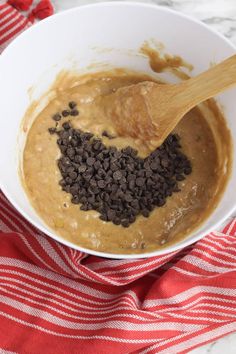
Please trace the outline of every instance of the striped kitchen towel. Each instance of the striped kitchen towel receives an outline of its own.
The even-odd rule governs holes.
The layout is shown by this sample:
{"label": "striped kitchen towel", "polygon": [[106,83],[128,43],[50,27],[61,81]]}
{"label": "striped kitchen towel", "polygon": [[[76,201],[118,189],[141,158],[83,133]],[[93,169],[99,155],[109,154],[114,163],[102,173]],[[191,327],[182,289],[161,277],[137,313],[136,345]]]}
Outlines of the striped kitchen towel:
{"label": "striped kitchen towel", "polygon": [[[48,237],[28,223],[14,208],[0,192],[0,353],[37,354],[122,354],[130,353],[151,354],[172,354],[187,353],[192,349],[236,330],[236,219],[219,232],[213,232],[197,243],[177,252],[158,257],[136,260],[110,260],[84,254],[62,245]],[[21,31],[30,25],[29,21],[9,5],[0,4],[0,41],[1,49]]]}
{"label": "striped kitchen towel", "polygon": [[[31,26],[34,21],[38,19],[42,19],[49,16],[53,13],[53,8],[51,2],[48,0],[42,0],[36,3],[32,0],[9,0],[6,4],[6,1],[0,0],[0,52],[19,34],[26,29]],[[19,12],[18,10],[24,10],[24,15]]]}
{"label": "striped kitchen towel", "polygon": [[24,30],[30,27],[31,23],[29,20],[13,7],[5,3],[6,4],[1,4],[1,0],[0,1],[0,54],[4,48],[20,33]]}

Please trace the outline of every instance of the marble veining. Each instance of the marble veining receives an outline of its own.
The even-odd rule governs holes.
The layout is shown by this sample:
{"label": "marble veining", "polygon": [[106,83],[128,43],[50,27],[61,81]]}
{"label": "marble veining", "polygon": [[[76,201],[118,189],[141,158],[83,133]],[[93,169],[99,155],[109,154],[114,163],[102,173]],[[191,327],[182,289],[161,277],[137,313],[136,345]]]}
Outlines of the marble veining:
{"label": "marble veining", "polygon": [[[236,45],[236,0],[136,0],[136,2],[141,2],[150,3],[171,8],[189,15],[203,22],[224,35]],[[225,351],[228,354],[236,354],[236,332],[216,341],[191,351],[190,354],[223,354]],[[96,3],[104,1],[102,0],[52,0],[56,12],[62,11],[73,7],[90,3]],[[236,212],[234,216],[236,217]],[[117,0],[110,0],[115,1]]]}

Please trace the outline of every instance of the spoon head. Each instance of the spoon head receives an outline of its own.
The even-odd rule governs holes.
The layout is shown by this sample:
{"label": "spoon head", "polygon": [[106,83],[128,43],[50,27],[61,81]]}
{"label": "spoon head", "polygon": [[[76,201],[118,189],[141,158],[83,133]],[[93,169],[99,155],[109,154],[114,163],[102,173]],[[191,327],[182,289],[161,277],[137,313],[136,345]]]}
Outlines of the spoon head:
{"label": "spoon head", "polygon": [[174,112],[174,108],[170,105],[171,97],[175,97],[176,87],[178,85],[171,85],[159,84],[152,82],[146,81],[133,85],[120,88],[114,93],[106,97],[106,113],[115,125],[117,133],[121,136],[126,136],[141,140],[143,142],[153,148],[160,146],[176,125],[177,116]]}

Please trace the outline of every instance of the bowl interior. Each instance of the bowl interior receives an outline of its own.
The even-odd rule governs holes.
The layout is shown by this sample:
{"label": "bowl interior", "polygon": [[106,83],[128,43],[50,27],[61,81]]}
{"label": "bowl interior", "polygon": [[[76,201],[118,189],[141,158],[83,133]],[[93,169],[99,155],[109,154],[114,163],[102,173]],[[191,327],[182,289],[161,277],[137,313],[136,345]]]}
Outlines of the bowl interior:
{"label": "bowl interior", "polygon": [[[154,39],[163,43],[167,52],[179,55],[189,62],[194,65],[193,75],[207,69],[212,62],[217,62],[235,53],[235,49],[226,39],[210,30],[208,27],[185,16],[154,5],[117,2],[89,5],[70,10],[51,17],[34,26],[18,37],[4,52],[0,58],[1,127],[4,133],[0,139],[1,169],[0,183],[5,194],[20,212],[37,227],[47,234],[63,243],[80,250],[105,257],[120,258],[138,258],[163,254],[180,248],[197,240],[221,223],[232,211],[235,205],[235,198],[234,187],[236,179],[236,167],[234,162],[232,176],[219,206],[204,224],[186,239],[179,243],[164,250],[142,255],[117,255],[85,250],[66,241],[55,235],[43,222],[37,215],[31,206],[22,187],[18,172],[19,158],[19,152],[22,148],[25,137],[22,133],[19,146],[18,135],[22,118],[32,99],[38,99],[50,86],[59,72],[63,69],[75,70],[83,72],[92,64],[105,63],[109,67],[121,67],[151,73],[147,59],[141,55],[137,55],[140,47],[145,40]],[[236,121],[235,117],[236,107],[236,90],[233,89],[219,96],[219,101],[223,106],[232,135],[236,137]],[[30,87],[34,88],[29,96]]]}

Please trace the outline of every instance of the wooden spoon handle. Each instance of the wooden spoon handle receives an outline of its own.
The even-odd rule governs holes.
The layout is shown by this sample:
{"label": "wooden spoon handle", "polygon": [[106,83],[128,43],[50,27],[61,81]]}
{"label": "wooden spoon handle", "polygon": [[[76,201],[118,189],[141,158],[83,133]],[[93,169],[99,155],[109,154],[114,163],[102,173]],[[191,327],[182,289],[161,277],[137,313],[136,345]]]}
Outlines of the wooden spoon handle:
{"label": "wooden spoon handle", "polygon": [[212,67],[208,70],[180,84],[182,87],[181,93],[179,93],[178,100],[181,100],[180,106],[182,102],[182,107],[184,107],[186,112],[201,102],[206,100],[235,85],[236,85],[236,55],[233,55],[219,64]]}

